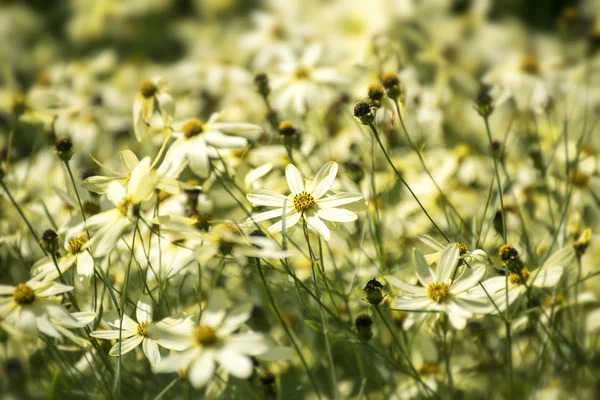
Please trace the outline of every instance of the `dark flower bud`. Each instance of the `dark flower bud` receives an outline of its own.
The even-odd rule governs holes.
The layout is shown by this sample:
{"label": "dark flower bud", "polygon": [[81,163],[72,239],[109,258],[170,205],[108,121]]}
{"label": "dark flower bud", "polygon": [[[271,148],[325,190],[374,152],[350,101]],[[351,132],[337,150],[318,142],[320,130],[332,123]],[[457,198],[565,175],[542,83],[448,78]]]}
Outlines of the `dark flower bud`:
{"label": "dark flower bud", "polygon": [[69,137],[63,136],[58,138],[55,144],[55,152],[59,158],[63,161],[68,161],[72,158],[73,153],[72,149],[73,145]]}
{"label": "dark flower bud", "polygon": [[360,337],[366,341],[369,341],[373,336],[373,332],[372,328],[373,322],[372,318],[366,313],[361,313],[356,317],[355,322],[355,326]]}
{"label": "dark flower bud", "polygon": [[58,236],[55,231],[51,230],[52,229],[48,229],[44,231],[40,243],[44,250],[51,254],[55,254],[59,248],[59,241]]}
{"label": "dark flower bud", "polygon": [[586,251],[589,245],[591,238],[592,232],[591,228],[587,227],[589,228],[584,229],[573,244],[576,253],[578,257],[581,257]]}
{"label": "dark flower bud", "polygon": [[270,92],[270,88],[268,76],[264,73],[260,73],[255,76],[255,77],[254,81],[256,86],[259,93],[264,97],[268,96]]}
{"label": "dark flower bud", "polygon": [[374,116],[371,110],[371,106],[367,103],[362,101],[356,104],[353,111],[354,116],[364,125],[368,125],[372,124],[374,120]]}
{"label": "dark flower bud", "polygon": [[378,83],[373,83],[368,86],[368,97],[373,100],[376,101],[380,101],[383,97],[385,93],[384,89],[382,85]]}
{"label": "dark flower bud", "polygon": [[297,134],[297,130],[292,124],[290,121],[283,121],[279,123],[278,131],[279,129],[279,134],[284,137],[290,137],[296,134]]}
{"label": "dark flower bud", "polygon": [[387,72],[382,75],[382,82],[383,86],[386,90],[388,97],[396,101],[403,93],[403,85],[396,73],[391,72]]}
{"label": "dark flower bud", "polygon": [[367,300],[370,304],[375,305],[379,305],[382,301],[384,297],[382,291],[384,286],[380,282],[375,279],[370,279],[372,280],[368,281],[363,290],[367,296]]}
{"label": "dark flower bud", "polygon": [[492,113],[494,109],[492,96],[489,93],[489,87],[484,85],[481,88],[475,100],[475,108],[478,113],[484,118],[489,117]]}

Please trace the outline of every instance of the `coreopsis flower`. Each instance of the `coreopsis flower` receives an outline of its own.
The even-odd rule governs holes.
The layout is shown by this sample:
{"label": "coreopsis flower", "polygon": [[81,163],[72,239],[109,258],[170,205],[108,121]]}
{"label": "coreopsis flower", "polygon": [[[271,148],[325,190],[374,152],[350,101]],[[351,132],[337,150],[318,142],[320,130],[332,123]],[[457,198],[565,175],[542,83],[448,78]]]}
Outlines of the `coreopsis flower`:
{"label": "coreopsis flower", "polygon": [[308,46],[299,60],[289,56],[289,61],[282,63],[279,68],[280,74],[273,77],[271,84],[273,90],[274,104],[278,109],[290,110],[299,115],[305,114],[310,109],[317,107],[322,104],[331,87],[343,85],[346,81],[334,67],[325,67],[317,66],[323,50],[320,44]]}
{"label": "coreopsis flower", "polygon": [[479,264],[469,268],[462,266],[462,271],[458,270],[460,258],[460,252],[456,244],[450,244],[442,251],[435,273],[430,268],[422,253],[413,250],[412,260],[420,285],[410,285],[393,276],[387,276],[386,280],[391,284],[399,288],[404,293],[393,302],[395,308],[410,311],[425,311],[446,313],[451,324],[458,329],[465,328],[466,320],[474,314],[488,313],[492,311],[492,304],[483,298],[471,298],[467,296],[466,292],[476,286],[486,271],[485,265]]}
{"label": "coreopsis flower", "polygon": [[137,301],[136,315],[137,323],[127,315],[123,315],[123,321],[118,319],[106,321],[113,330],[95,330],[89,335],[101,339],[121,340],[121,342],[113,345],[109,352],[110,356],[117,356],[125,354],[133,350],[141,344],[144,353],[152,366],[154,366],[161,360],[161,356],[159,346],[173,350],[183,350],[185,347],[182,343],[171,339],[172,334],[171,330],[181,329],[181,326],[191,326],[189,319],[179,319],[168,317],[158,322],[154,322],[152,317],[153,311],[151,300],[148,296],[144,295]]}
{"label": "coreopsis flower", "polygon": [[251,356],[256,356],[266,353],[269,349],[267,342],[262,334],[253,332],[241,332],[235,333],[251,316],[252,304],[246,304],[226,311],[226,293],[221,289],[214,289],[209,298],[206,309],[202,313],[198,325],[185,332],[181,332],[176,339],[186,350],[166,357],[152,369],[156,372],[171,372],[187,370],[187,374],[192,385],[197,388],[204,386],[214,375],[217,363],[231,375],[243,379],[250,377],[253,371],[253,364]]}
{"label": "coreopsis flower", "polygon": [[193,119],[183,124],[179,130],[173,132],[173,136],[177,138],[169,147],[164,162],[170,165],[180,165],[187,160],[189,167],[193,173],[202,178],[207,178],[210,171],[210,158],[219,159],[219,149],[241,149],[248,145],[248,138],[257,138],[262,131],[260,126],[247,123],[236,123],[218,122],[219,114],[215,113],[204,123],[197,119]]}
{"label": "coreopsis flower", "polygon": [[31,280],[14,286],[0,284],[0,317],[26,335],[30,337],[37,337],[38,332],[57,338],[62,337],[55,325],[71,327],[80,327],[84,325],[79,323],[61,304],[61,299],[58,295],[65,293],[73,289],[73,287],[53,282],[39,282]]}
{"label": "coreopsis flower", "polygon": [[150,125],[150,120],[156,107],[160,114],[163,121],[164,127],[170,127],[175,108],[173,99],[166,89],[166,80],[161,77],[156,77],[149,80],[145,80],[141,83],[133,105],[133,112],[134,128],[136,137],[139,142],[148,137],[148,128]]}
{"label": "coreopsis flower", "polygon": [[66,254],[59,259],[57,263],[60,271],[60,274],[56,268],[52,257],[46,257],[42,259],[32,267],[32,272],[35,280],[51,281],[56,279],[74,265],[77,265],[77,273],[80,280],[90,277],[94,271],[94,261],[89,251],[85,250],[84,245],[90,240],[85,232],[67,235],[64,246]]}
{"label": "coreopsis flower", "polygon": [[96,232],[85,246],[93,248],[95,257],[107,254],[114,246],[125,230],[133,224],[133,214],[137,213],[140,203],[151,198],[158,180],[156,172],[151,169],[150,158],[146,157],[133,169],[126,187],[117,181],[109,182],[107,189],[107,197],[114,204],[114,208],[95,215],[87,219],[86,228]]}
{"label": "coreopsis flower", "polygon": [[[353,203],[363,201],[363,197],[360,193],[342,192],[326,196],[334,182],[339,167],[336,162],[330,161],[319,170],[314,180],[305,182],[301,174],[293,164],[289,164],[286,169],[286,178],[291,194],[287,196],[265,189],[253,190],[246,196],[253,205],[275,207],[275,209],[254,215],[247,220],[247,224],[253,224],[262,221],[279,217],[285,218],[287,228],[291,228],[304,218],[308,225],[319,233],[325,240],[329,240],[331,235],[328,226],[322,221],[341,222],[352,222],[358,218],[354,212],[339,207]],[[271,233],[282,231],[283,219],[268,227]]]}

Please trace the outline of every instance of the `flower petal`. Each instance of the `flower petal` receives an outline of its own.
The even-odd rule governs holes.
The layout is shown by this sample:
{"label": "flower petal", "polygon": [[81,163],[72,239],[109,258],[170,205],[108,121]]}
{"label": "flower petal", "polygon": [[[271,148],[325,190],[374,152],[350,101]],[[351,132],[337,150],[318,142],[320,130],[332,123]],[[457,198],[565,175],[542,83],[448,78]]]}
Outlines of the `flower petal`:
{"label": "flower petal", "polygon": [[385,276],[385,280],[392,285],[397,287],[404,292],[412,295],[425,296],[426,294],[426,289],[418,286],[410,285],[397,278],[393,276]]}
{"label": "flower petal", "polygon": [[332,185],[335,179],[339,167],[336,162],[330,161],[323,166],[318,172],[316,176],[312,182],[307,189],[307,192],[311,193],[315,199],[319,199],[325,195],[328,191]]}
{"label": "flower petal", "polygon": [[283,203],[287,200],[287,197],[279,193],[270,190],[262,189],[252,191],[246,196],[249,201],[255,205],[264,206],[283,207]]}
{"label": "flower petal", "polygon": [[460,254],[457,245],[454,243],[450,243],[444,250],[441,255],[436,271],[436,281],[438,282],[445,283],[449,282],[457,266]]}
{"label": "flower petal", "polygon": [[189,379],[192,384],[195,388],[199,388],[203,386],[210,380],[213,375],[215,368],[215,364],[214,355],[212,351],[205,351],[200,354],[198,359],[194,362],[192,364],[189,371]]}
{"label": "flower petal", "polygon": [[417,275],[419,279],[424,286],[428,286],[434,282],[434,278],[433,274],[422,253],[418,252],[415,248],[413,251],[412,260],[416,270]]}
{"label": "flower petal", "polygon": [[336,207],[343,205],[360,201],[364,199],[361,193],[345,192],[343,193],[338,193],[331,196],[323,197],[318,199],[317,203],[320,208],[324,209]]}
{"label": "flower petal", "polygon": [[305,217],[308,224],[310,226],[314,229],[327,241],[329,240],[331,235],[329,229],[321,219],[316,214],[308,213]]}
{"label": "flower petal", "polygon": [[358,218],[356,214],[350,211],[344,209],[338,208],[330,208],[326,209],[317,209],[316,215],[322,219],[334,222],[350,222],[354,221]]}
{"label": "flower petal", "polygon": [[217,359],[221,366],[225,369],[232,375],[236,377],[244,379],[249,377],[252,374],[253,368],[252,362],[248,356],[242,355],[231,350],[225,348],[218,352]]}
{"label": "flower petal", "polygon": [[300,173],[296,167],[292,164],[288,164],[285,171],[286,175],[286,179],[290,190],[293,195],[303,192],[305,190],[304,185],[303,179]]}

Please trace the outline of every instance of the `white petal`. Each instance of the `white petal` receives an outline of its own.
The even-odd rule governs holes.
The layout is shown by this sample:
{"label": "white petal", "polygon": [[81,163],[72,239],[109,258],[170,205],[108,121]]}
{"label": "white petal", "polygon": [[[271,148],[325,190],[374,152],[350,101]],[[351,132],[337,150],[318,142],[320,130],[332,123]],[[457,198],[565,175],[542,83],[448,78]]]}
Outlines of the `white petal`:
{"label": "white petal", "polygon": [[237,149],[245,147],[248,143],[247,139],[240,137],[226,135],[220,132],[215,131],[211,131],[204,134],[204,138],[208,144],[214,147],[226,149]]}
{"label": "white petal", "polygon": [[422,287],[411,285],[408,284],[393,276],[386,276],[385,279],[387,282],[399,288],[404,292],[408,293],[412,295],[425,296],[426,294],[426,289]]}
{"label": "white petal", "polygon": [[459,249],[455,243],[450,243],[441,254],[440,260],[437,267],[436,274],[436,282],[448,283],[452,275],[455,271],[459,258]]}
{"label": "white petal", "polygon": [[284,213],[282,208],[278,208],[273,210],[263,212],[252,216],[247,219],[247,224],[251,224],[255,223],[274,218],[281,217]]}
{"label": "white petal", "polygon": [[319,207],[324,209],[336,207],[343,205],[360,201],[365,200],[361,193],[357,193],[346,192],[344,193],[340,193],[318,199],[317,203]]}
{"label": "white petal", "polygon": [[310,226],[314,229],[327,241],[330,239],[330,230],[325,224],[317,215],[308,213],[310,215],[305,215],[306,220],[309,226]]}
{"label": "white petal", "polygon": [[269,350],[268,344],[263,334],[251,332],[252,333],[243,333],[232,336],[228,338],[224,347],[237,353],[256,356],[264,353]]}
{"label": "white petal", "polygon": [[220,324],[223,320],[226,314],[227,298],[225,290],[218,288],[212,290],[209,297],[206,308],[202,313],[200,321],[200,324],[207,325],[211,327],[214,327]]}
{"label": "white petal", "polygon": [[298,170],[293,164],[289,164],[286,168],[286,177],[289,188],[292,194],[295,195],[304,191],[304,184],[302,176]]}
{"label": "white petal", "polygon": [[538,271],[533,271],[529,274],[535,276],[533,280],[530,285],[538,287],[554,287],[559,282],[563,272],[563,268],[559,266],[554,267],[546,268],[538,273]]}
{"label": "white petal", "polygon": [[252,362],[248,356],[242,355],[233,351],[225,349],[223,349],[217,353],[217,359],[221,366],[225,369],[232,375],[236,377],[244,379],[249,377],[252,374],[253,368]]}
{"label": "white petal", "polygon": [[150,297],[147,295],[142,295],[137,303],[136,316],[138,323],[143,323],[152,322],[152,315],[153,311]]}
{"label": "white petal", "polygon": [[136,167],[139,162],[139,160],[135,154],[130,150],[123,150],[120,154],[122,163],[125,167],[126,169],[129,173]]}
{"label": "white petal", "polygon": [[330,188],[334,181],[339,167],[336,162],[330,161],[323,166],[318,172],[316,176],[307,189],[307,192],[311,193],[315,199],[319,199],[325,195]]}
{"label": "white petal", "polygon": [[227,314],[222,324],[219,328],[219,333],[224,336],[228,335],[238,329],[240,325],[247,321],[250,318],[253,307],[253,304],[248,303],[234,308],[229,312]]}
{"label": "white petal", "polygon": [[117,343],[110,349],[109,354],[111,356],[118,356],[120,351],[121,355],[125,354],[134,349],[143,341],[144,337],[135,335],[135,336],[129,338],[121,342],[120,350],[119,347],[119,343]]}
{"label": "white petal", "polygon": [[544,269],[548,267],[554,267],[558,266],[563,267],[567,267],[575,257],[575,253],[574,252],[573,247],[568,246],[556,252],[547,259],[544,263],[542,267]]}
{"label": "white petal", "polygon": [[189,379],[192,384],[195,388],[199,388],[203,386],[210,380],[213,375],[215,368],[215,363],[212,351],[204,351],[200,356],[191,366],[188,373]]}
{"label": "white petal", "polygon": [[160,352],[157,344],[153,339],[145,338],[142,343],[142,347],[144,352],[150,363],[153,366],[157,365],[161,358]]}
{"label": "white petal", "polygon": [[418,311],[422,311],[427,310],[430,305],[434,303],[432,300],[426,297],[420,297],[418,298],[400,298],[396,299],[394,303],[394,307],[401,310],[414,311],[412,310]]}
{"label": "white petal", "polygon": [[261,189],[251,191],[246,197],[252,203],[256,205],[262,206],[283,207],[283,203],[287,200],[287,197],[279,193],[269,190]]}
{"label": "white petal", "polygon": [[486,267],[482,265],[478,265],[469,269],[467,268],[456,280],[452,285],[450,291],[454,294],[458,294],[462,292],[466,291],[478,285],[479,282],[485,273],[486,271]]}
{"label": "white petal", "polygon": [[48,297],[67,292],[72,290],[74,288],[71,286],[69,286],[58,283],[52,283],[50,286],[39,291],[36,291],[35,295],[41,297]]}
{"label": "white petal", "polygon": [[79,253],[77,257],[77,272],[80,278],[85,278],[89,277],[93,274],[94,270],[94,261],[92,257],[88,251],[84,251]]}
{"label": "white petal", "polygon": [[356,214],[350,211],[344,209],[338,208],[329,208],[327,209],[318,209],[316,213],[317,216],[325,220],[336,222],[350,222],[354,221],[358,218]]}
{"label": "white petal", "polygon": [[127,191],[137,202],[146,200],[153,191],[155,182],[150,178],[151,168],[151,157],[145,157],[134,169],[130,175],[130,178],[128,184]]}
{"label": "white petal", "polygon": [[[117,330],[98,330],[90,333],[90,336],[95,337],[101,339],[119,339],[119,331]],[[122,338],[126,338],[130,337],[134,335],[134,332],[128,331],[123,331],[123,332],[121,336]]]}
{"label": "white petal", "polygon": [[437,240],[430,236],[425,234],[419,233],[416,237],[428,246],[437,251],[440,252],[444,250],[444,246],[437,241]]}
{"label": "white petal", "polygon": [[[300,219],[302,214],[295,211],[293,211],[286,215],[286,230],[292,227],[297,224]],[[283,227],[283,221],[279,221],[272,225],[268,228],[269,232],[274,233],[279,232],[281,231]]]}
{"label": "white petal", "polygon": [[189,141],[187,152],[187,158],[189,167],[193,173],[200,177],[204,178],[208,177],[209,173],[209,160],[207,150],[206,142],[202,139],[195,140]]}
{"label": "white petal", "polygon": [[186,369],[194,359],[198,353],[196,349],[181,353],[175,353],[168,356],[162,359],[157,365],[153,366],[153,372],[173,372]]}
{"label": "white petal", "polygon": [[419,279],[424,286],[427,286],[434,282],[434,277],[429,266],[421,253],[413,249],[412,261],[415,267],[416,272]]}

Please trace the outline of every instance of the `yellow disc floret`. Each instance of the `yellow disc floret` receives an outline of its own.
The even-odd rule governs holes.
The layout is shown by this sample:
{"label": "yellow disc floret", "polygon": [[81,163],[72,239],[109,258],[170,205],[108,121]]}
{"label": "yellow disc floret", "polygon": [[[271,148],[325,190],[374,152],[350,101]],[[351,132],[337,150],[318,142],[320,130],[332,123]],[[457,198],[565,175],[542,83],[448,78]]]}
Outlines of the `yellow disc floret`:
{"label": "yellow disc floret", "polygon": [[22,305],[27,305],[33,303],[36,297],[34,292],[32,288],[26,284],[22,283],[18,284],[14,291],[13,296],[16,303]]}
{"label": "yellow disc floret", "polygon": [[191,120],[185,123],[182,127],[182,131],[184,135],[186,138],[190,138],[198,135],[203,132],[204,128],[204,127],[201,121],[197,119],[191,119]]}
{"label": "yellow disc floret", "polygon": [[139,90],[143,97],[147,99],[151,98],[155,95],[158,90],[158,89],[154,83],[150,80],[144,80],[140,85],[140,86]]}
{"label": "yellow disc floret", "polygon": [[450,286],[449,284],[439,283],[431,283],[427,288],[427,296],[432,300],[438,303],[443,303],[449,296]]}
{"label": "yellow disc floret", "polygon": [[76,237],[70,240],[68,245],[67,252],[68,255],[73,256],[79,253],[80,253],[81,249],[84,244],[88,242],[88,237],[85,235],[81,235],[83,236]]}
{"label": "yellow disc floret", "polygon": [[136,334],[139,336],[144,336],[144,338],[147,334],[147,331],[146,326],[150,323],[144,322],[146,323],[141,323],[137,325],[136,330]]}
{"label": "yellow disc floret", "polygon": [[523,268],[520,272],[521,273],[510,273],[508,277],[509,282],[514,285],[520,285],[526,283],[529,278],[529,272],[527,268]]}
{"label": "yellow disc floret", "polygon": [[194,334],[195,339],[197,343],[204,346],[208,346],[216,343],[218,339],[214,330],[214,329],[206,325],[200,325],[195,329]]}
{"label": "yellow disc floret", "polygon": [[315,205],[315,201],[312,195],[306,192],[302,192],[294,196],[293,201],[293,206],[296,211],[301,213],[309,209]]}

